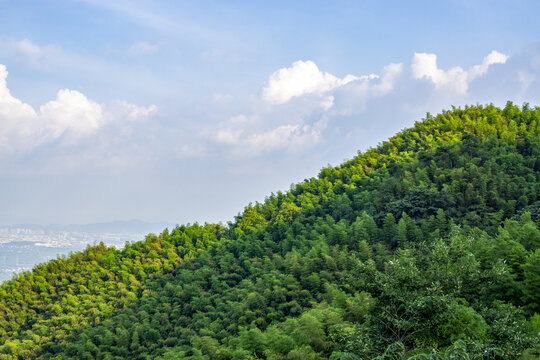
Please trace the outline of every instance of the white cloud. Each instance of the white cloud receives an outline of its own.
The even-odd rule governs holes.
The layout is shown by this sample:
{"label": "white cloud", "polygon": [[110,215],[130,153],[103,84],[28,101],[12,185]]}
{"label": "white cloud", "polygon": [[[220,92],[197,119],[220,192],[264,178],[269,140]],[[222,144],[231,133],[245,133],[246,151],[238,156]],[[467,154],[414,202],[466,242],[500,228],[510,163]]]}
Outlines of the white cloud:
{"label": "white cloud", "polygon": [[394,85],[397,78],[401,73],[403,69],[402,63],[391,63],[385,66],[382,71],[381,79],[379,83],[372,86],[372,93],[377,96],[384,95],[388,93],[394,89]]}
{"label": "white cloud", "polygon": [[468,71],[458,66],[452,68],[446,71],[438,68],[437,63],[437,57],[435,54],[421,53],[415,53],[411,67],[415,79],[427,78],[434,84],[436,88],[449,88],[458,93],[463,94],[467,93],[468,88],[471,81],[478,77],[485,75],[489,67],[494,64],[502,64],[506,63],[508,56],[493,50],[483,60],[482,64],[473,66]]}
{"label": "white cloud", "polygon": [[141,41],[143,42],[138,42],[134,44],[128,49],[128,53],[132,54],[133,55],[149,55],[157,52],[159,48],[157,44],[151,44],[145,41]]}
{"label": "white cloud", "polygon": [[250,134],[244,141],[251,146],[253,150],[260,152],[263,151],[268,151],[280,148],[288,148],[292,150],[312,145],[317,142],[322,129],[318,128],[317,126],[303,125],[282,125],[265,132]]}
{"label": "white cloud", "polygon": [[244,124],[248,124],[250,120],[247,116],[243,115],[238,115],[231,118],[227,121],[220,123],[215,131],[211,131],[211,137],[216,143],[224,145],[235,145],[240,143],[244,134],[245,130]]}
{"label": "white cloud", "polygon": [[227,128],[223,128],[217,130],[213,136],[214,139],[217,143],[227,145],[235,145],[239,143],[242,135],[243,131],[242,129]]}
{"label": "white cloud", "polygon": [[469,74],[473,79],[479,76],[485,75],[490,65],[497,64],[505,64],[509,57],[509,56],[498,52],[493,50],[484,58],[482,64],[473,66],[469,71]]}
{"label": "white cloud", "polygon": [[[308,61],[297,61],[289,68],[280,69],[273,73],[262,91],[262,99],[255,101],[252,105],[252,113],[229,118],[204,131],[201,135],[214,143],[230,150],[233,155],[253,156],[274,151],[301,151],[316,145],[320,140],[322,132],[325,130],[329,116],[333,116],[343,111],[343,98],[347,97],[351,98],[351,105],[357,108],[369,98],[385,95],[393,90],[397,78],[402,72],[403,64],[390,64],[383,68],[381,75],[354,76],[348,75],[342,78],[320,71],[314,62]],[[336,102],[340,102],[340,109],[331,113],[327,112]],[[269,104],[289,104],[285,106],[265,106]]]}
{"label": "white cloud", "polygon": [[[30,40],[26,38],[22,40],[6,39],[3,41],[0,40],[0,46],[4,52],[7,61],[11,56],[13,60],[24,65],[43,70],[49,70],[53,68],[60,68],[64,70],[66,69],[66,65],[69,61],[70,55],[65,52],[56,45],[52,44],[40,45],[36,44]],[[80,65],[81,59],[77,59]]]}
{"label": "white cloud", "polygon": [[17,119],[35,116],[36,114],[33,108],[29,105],[23,103],[18,99],[12,96],[8,87],[7,86],[7,79],[8,73],[7,69],[4,65],[0,64],[0,117],[11,117]]}
{"label": "white cloud", "polygon": [[33,127],[37,115],[33,108],[29,105],[12,96],[6,82],[8,72],[5,66],[0,63],[0,152],[13,147],[17,147],[22,145],[23,140],[32,140],[28,138],[34,133]]}
{"label": "white cloud", "polygon": [[276,71],[271,75],[266,86],[263,89],[263,97],[267,102],[275,104],[281,104],[290,101],[292,98],[308,94],[316,94],[320,95],[356,80],[367,80],[377,78],[377,75],[358,76],[348,75],[343,78],[339,78],[326,72],[321,72],[315,63],[311,61],[295,61],[290,68],[283,68]]}
{"label": "white cloud", "polygon": [[64,89],[59,91],[55,100],[50,101],[40,106],[38,113],[31,106],[12,96],[7,85],[8,72],[5,66],[0,63],[0,155],[13,152],[28,152],[44,143],[51,142],[61,138],[64,144],[73,144],[82,137],[94,134],[107,123],[125,119],[135,119],[149,116],[157,110],[155,106],[142,107],[124,102],[118,102],[111,105],[99,104],[89,99],[83,94],[74,90]]}
{"label": "white cloud", "polygon": [[117,101],[112,104],[107,106],[106,111],[104,114],[105,119],[110,120],[121,118],[123,119],[134,120],[151,116],[157,112],[157,106],[152,104],[146,107],[133,104],[122,101]]}
{"label": "white cloud", "polygon": [[104,122],[103,111],[101,105],[88,99],[86,96],[79,92],[74,90],[63,89],[59,91],[55,100],[48,102],[40,107],[39,117],[43,127],[48,130],[48,135],[53,138],[61,136],[65,131],[69,130],[76,136],[82,136],[90,134],[96,131]]}
{"label": "white cloud", "polygon": [[335,100],[334,96],[329,96],[327,97],[321,101],[321,104],[324,110],[327,110],[331,108],[334,104],[334,100]]}
{"label": "white cloud", "polygon": [[31,62],[37,62],[41,58],[43,54],[43,50],[38,46],[34,44],[28,39],[24,39],[16,43],[15,44],[15,49],[17,54],[25,58]]}
{"label": "white cloud", "polygon": [[320,134],[326,125],[326,122],[321,120],[313,124],[306,124],[302,123],[294,124],[287,124],[270,127],[266,126],[263,120],[259,115],[255,115],[251,118],[244,115],[240,115],[232,118],[219,124],[213,129],[207,130],[204,135],[212,140],[216,144],[228,147],[235,156],[251,157],[277,150],[283,150],[294,151],[310,147],[318,142]]}
{"label": "white cloud", "polygon": [[347,116],[365,111],[367,104],[375,99],[389,94],[394,91],[397,81],[403,70],[403,63],[390,63],[383,68],[380,75],[371,80],[355,81],[335,91],[335,108],[333,108],[332,115]]}
{"label": "white cloud", "polygon": [[[343,89],[343,92],[349,92],[353,94],[356,101],[361,102],[365,101],[370,96],[381,96],[391,92],[394,88],[395,82],[397,78],[402,72],[403,66],[401,63],[391,63],[383,68],[381,75],[372,75],[372,78],[368,80],[358,81],[351,83],[348,87]],[[380,81],[374,83],[370,80],[376,79]]]}

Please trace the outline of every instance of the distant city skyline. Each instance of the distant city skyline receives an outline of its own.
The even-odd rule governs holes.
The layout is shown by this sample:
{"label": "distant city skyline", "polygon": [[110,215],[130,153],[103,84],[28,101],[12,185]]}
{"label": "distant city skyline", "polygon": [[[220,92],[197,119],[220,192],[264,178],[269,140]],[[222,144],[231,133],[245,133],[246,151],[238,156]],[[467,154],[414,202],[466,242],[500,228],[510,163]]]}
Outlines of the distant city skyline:
{"label": "distant city skyline", "polygon": [[113,246],[119,249],[123,248],[126,242],[143,241],[148,233],[160,234],[166,227],[172,228],[172,224],[160,223],[147,223],[135,220],[97,224],[44,226],[25,224],[11,226],[0,226],[0,282],[11,278],[13,274],[29,270],[37,264],[62,256],[66,256],[70,251],[82,251],[89,245],[102,242],[108,246]]}
{"label": "distant city skyline", "polygon": [[229,221],[248,204],[317,174],[327,164],[336,165],[422,119],[427,112],[434,114],[457,105],[493,103],[503,107],[507,100],[540,106],[540,27],[536,18],[540,4],[534,1],[369,1],[231,2],[108,1],[98,0],[0,1],[0,224],[85,224],[127,219],[173,223]]}

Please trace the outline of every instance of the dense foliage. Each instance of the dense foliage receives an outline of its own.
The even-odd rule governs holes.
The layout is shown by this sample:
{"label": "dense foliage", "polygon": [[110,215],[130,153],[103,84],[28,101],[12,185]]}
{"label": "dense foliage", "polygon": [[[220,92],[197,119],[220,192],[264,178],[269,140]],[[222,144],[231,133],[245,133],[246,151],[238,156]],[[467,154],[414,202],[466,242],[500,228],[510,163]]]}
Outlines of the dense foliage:
{"label": "dense foliage", "polygon": [[0,359],[37,358],[64,359],[250,359],[534,359],[540,355],[540,109],[525,105],[521,109],[510,103],[504,108],[474,106],[430,116],[380,145],[335,168],[324,168],[318,176],[292,186],[289,192],[270,195],[264,202],[249,206],[229,225],[182,225],[119,250],[98,245],[36,267],[32,272],[22,273],[0,287]]}

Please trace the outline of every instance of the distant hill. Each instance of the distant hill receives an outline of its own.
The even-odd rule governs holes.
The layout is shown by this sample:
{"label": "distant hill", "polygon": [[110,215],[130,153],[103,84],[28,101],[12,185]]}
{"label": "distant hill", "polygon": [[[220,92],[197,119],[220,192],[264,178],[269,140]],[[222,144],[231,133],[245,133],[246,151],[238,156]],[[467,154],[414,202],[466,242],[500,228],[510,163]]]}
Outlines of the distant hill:
{"label": "distant hill", "polygon": [[116,250],[100,244],[33,268],[0,286],[0,359],[42,358],[49,359],[539,359],[540,348],[540,109],[508,103],[503,110],[490,105],[455,108],[427,118],[339,166],[323,168],[318,175],[292,186],[289,191],[269,195],[262,203],[249,204],[230,224],[184,224]]}

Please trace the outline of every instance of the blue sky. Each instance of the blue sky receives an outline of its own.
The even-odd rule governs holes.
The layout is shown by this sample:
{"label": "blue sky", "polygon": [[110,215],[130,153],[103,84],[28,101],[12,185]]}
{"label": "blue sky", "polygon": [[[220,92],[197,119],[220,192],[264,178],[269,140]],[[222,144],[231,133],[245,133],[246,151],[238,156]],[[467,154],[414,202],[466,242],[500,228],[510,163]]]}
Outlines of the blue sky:
{"label": "blue sky", "polygon": [[336,165],[420,120],[427,112],[436,113],[455,105],[492,103],[502,106],[508,100],[540,106],[540,27],[536,19],[540,5],[535,1],[284,1],[262,2],[236,1],[121,1],[90,0],[0,1],[0,195],[0,224],[29,223],[83,223],[133,218],[180,223],[229,220],[250,202],[262,201],[265,196],[314,175],[326,164]]}

